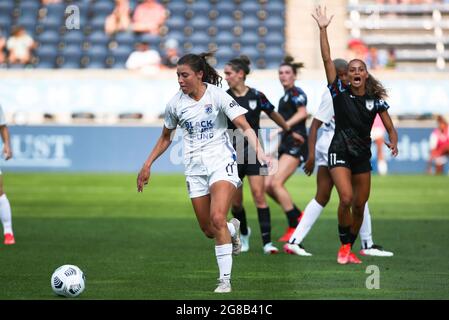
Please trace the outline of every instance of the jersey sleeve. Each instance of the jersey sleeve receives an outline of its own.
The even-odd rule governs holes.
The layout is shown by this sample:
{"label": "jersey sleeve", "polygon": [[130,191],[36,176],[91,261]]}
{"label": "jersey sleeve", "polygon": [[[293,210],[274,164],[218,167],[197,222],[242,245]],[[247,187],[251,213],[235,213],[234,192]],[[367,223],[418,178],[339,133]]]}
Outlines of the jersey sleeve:
{"label": "jersey sleeve", "polygon": [[343,92],[345,92],[347,88],[343,83],[338,77],[336,77],[333,83],[328,85],[328,88],[331,94],[332,98],[334,98]]}
{"label": "jersey sleeve", "polygon": [[305,93],[300,91],[295,88],[293,88],[293,89],[291,92],[291,100],[293,103],[297,108],[302,107],[307,105],[307,97]]}
{"label": "jersey sleeve", "polygon": [[328,90],[325,90],[322,95],[320,104],[317,111],[314,116],[314,118],[324,123],[329,123],[334,115],[332,96]]}
{"label": "jersey sleeve", "polygon": [[173,106],[169,104],[167,104],[165,111],[164,122],[164,126],[168,129],[175,129],[178,123],[178,118],[175,112],[175,110]]}
{"label": "jersey sleeve", "polygon": [[385,100],[380,99],[376,99],[375,101],[375,105],[378,113],[381,112],[388,110],[390,106],[388,104]]}
{"label": "jersey sleeve", "polygon": [[232,121],[237,117],[246,113],[247,113],[247,110],[239,105],[229,94],[219,88],[217,88],[216,93],[217,91],[217,95],[216,99],[218,99],[218,104],[217,104],[227,117]]}
{"label": "jersey sleeve", "polygon": [[256,91],[256,93],[259,99],[260,105],[261,110],[269,114],[275,110],[275,108],[274,106],[268,99],[265,95],[265,94],[259,91]]}
{"label": "jersey sleeve", "polygon": [[0,126],[5,126],[7,124],[6,121],[5,114],[4,114],[2,106],[0,104]]}

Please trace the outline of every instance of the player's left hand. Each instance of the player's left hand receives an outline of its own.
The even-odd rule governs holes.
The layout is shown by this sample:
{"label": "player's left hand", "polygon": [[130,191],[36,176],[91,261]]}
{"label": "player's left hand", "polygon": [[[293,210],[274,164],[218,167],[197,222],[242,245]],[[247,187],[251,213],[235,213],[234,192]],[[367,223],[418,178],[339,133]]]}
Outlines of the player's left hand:
{"label": "player's left hand", "polygon": [[385,142],[385,144],[390,150],[393,157],[396,157],[398,154],[398,150],[397,145],[390,142]]}

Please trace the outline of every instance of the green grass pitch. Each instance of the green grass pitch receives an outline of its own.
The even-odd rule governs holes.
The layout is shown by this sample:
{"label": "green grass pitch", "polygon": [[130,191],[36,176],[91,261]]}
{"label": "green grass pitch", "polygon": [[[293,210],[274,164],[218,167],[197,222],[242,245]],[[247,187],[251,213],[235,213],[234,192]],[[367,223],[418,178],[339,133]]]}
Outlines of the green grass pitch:
{"label": "green grass pitch", "polygon": [[[339,266],[335,261],[339,245],[336,220],[337,195],[334,189],[331,201],[304,242],[313,257],[298,257],[282,253],[272,256],[263,255],[255,208],[245,185],[245,204],[249,222],[253,232],[250,251],[233,259],[233,293],[217,296],[213,291],[218,273],[214,252],[214,242],[203,235],[198,226],[189,200],[183,175],[153,175],[143,194],[137,194],[135,184],[136,176],[131,174],[46,174],[4,173],[5,189],[12,206],[14,229],[17,243],[11,247],[0,244],[0,299],[68,299],[56,297],[50,288],[50,276],[57,267],[64,264],[76,264],[87,274],[86,289],[77,299],[321,299],[449,299],[449,177],[403,176],[373,177],[370,202],[374,241],[395,252],[392,258],[362,257],[363,264]],[[297,204],[302,210],[315,193],[315,178],[297,174],[287,184]],[[272,234],[274,241],[283,234],[286,226],[286,218],[278,206],[270,201],[272,217]],[[367,289],[365,283],[369,275],[366,270],[369,265],[378,266],[380,273],[380,289]],[[274,242],[280,249],[283,244]],[[354,247],[359,247],[359,239]]]}

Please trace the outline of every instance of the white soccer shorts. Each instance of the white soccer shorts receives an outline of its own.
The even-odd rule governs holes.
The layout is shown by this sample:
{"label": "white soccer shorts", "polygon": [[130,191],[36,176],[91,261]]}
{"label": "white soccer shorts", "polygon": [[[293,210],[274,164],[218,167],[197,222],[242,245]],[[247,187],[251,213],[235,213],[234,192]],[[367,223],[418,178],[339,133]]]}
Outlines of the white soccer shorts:
{"label": "white soccer shorts", "polygon": [[191,198],[201,197],[210,193],[210,188],[212,184],[218,181],[228,181],[238,188],[243,184],[238,176],[237,163],[234,161],[213,172],[209,175],[192,175],[186,176],[187,190],[188,188],[189,196]]}

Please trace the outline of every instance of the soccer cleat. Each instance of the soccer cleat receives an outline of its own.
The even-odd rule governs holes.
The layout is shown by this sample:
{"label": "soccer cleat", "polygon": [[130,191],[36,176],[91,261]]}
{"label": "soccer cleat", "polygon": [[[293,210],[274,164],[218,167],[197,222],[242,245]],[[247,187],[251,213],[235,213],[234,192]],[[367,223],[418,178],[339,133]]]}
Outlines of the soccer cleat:
{"label": "soccer cleat", "polygon": [[355,254],[351,252],[349,255],[347,264],[361,264],[362,262]]}
{"label": "soccer cleat", "polygon": [[285,234],[280,238],[277,240],[280,242],[287,242],[289,241],[291,236],[294,232],[296,228],[294,228],[288,227]]}
{"label": "soccer cleat", "polygon": [[370,248],[365,248],[367,249],[362,248],[359,253],[364,256],[371,256],[386,257],[390,257],[394,255],[393,252],[391,252],[384,250],[382,246],[373,244]]}
{"label": "soccer cleat", "polygon": [[270,243],[266,243],[263,247],[264,254],[270,255],[271,254],[277,254],[279,252],[278,248],[275,247],[272,243],[273,242],[268,242]]}
{"label": "soccer cleat", "polygon": [[307,252],[301,244],[293,244],[287,243],[283,246],[284,252],[285,252],[289,254],[301,256],[312,256],[312,254]]}
{"label": "soccer cleat", "polygon": [[13,234],[11,233],[7,233],[5,234],[4,235],[4,244],[6,245],[10,245],[15,244],[15,239]]}
{"label": "soccer cleat", "polygon": [[241,252],[248,252],[249,250],[249,239],[251,235],[251,230],[249,226],[248,229],[247,227],[248,233],[246,235],[240,234],[240,238],[242,246],[241,247]]}
{"label": "soccer cleat", "polygon": [[219,279],[219,282],[217,288],[213,291],[216,293],[229,293],[233,290],[231,290],[231,286],[230,279]]}
{"label": "soccer cleat", "polygon": [[240,222],[238,219],[234,218],[232,218],[229,222],[234,225],[235,231],[235,233],[233,237],[231,237],[232,239],[232,245],[233,249],[232,254],[234,255],[238,255],[241,251],[242,244],[240,238]]}
{"label": "soccer cleat", "polygon": [[337,262],[340,264],[347,264],[349,261],[349,256],[351,252],[351,245],[349,244],[342,244],[339,250],[337,257]]}

